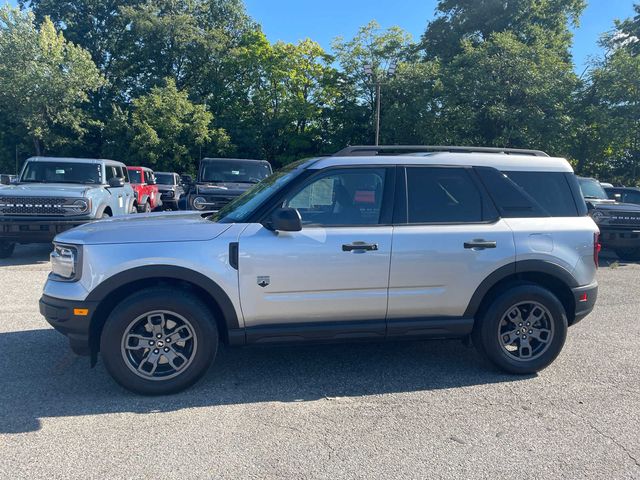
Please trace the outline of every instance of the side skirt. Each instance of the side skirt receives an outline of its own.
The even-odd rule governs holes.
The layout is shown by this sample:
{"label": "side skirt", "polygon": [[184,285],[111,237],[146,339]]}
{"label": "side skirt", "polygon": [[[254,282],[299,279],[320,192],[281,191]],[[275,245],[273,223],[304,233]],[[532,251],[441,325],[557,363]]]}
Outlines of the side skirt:
{"label": "side skirt", "polygon": [[[466,336],[471,333],[474,322],[474,318],[448,317],[430,317],[426,318],[394,319],[389,321],[381,320],[350,322],[326,322],[262,325],[245,328],[246,344],[264,344],[303,343],[310,342],[321,343],[344,342],[362,340],[408,339],[427,338],[457,338]],[[239,334],[232,345],[242,344]]]}

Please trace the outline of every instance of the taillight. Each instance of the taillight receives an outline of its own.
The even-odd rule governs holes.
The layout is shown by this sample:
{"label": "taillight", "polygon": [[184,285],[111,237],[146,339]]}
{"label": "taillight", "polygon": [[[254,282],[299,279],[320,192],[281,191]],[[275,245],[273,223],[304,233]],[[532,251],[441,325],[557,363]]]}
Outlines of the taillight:
{"label": "taillight", "polygon": [[599,241],[599,238],[600,234],[598,233],[594,233],[594,249],[593,253],[594,257],[594,262],[597,269],[599,266],[599,255],[602,247]]}

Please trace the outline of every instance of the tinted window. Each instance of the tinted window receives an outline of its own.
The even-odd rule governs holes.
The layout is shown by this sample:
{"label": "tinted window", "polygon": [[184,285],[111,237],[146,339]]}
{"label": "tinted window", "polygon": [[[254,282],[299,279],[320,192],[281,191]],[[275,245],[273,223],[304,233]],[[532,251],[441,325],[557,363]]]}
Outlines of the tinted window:
{"label": "tinted window", "polygon": [[632,191],[627,191],[623,196],[624,202],[640,204],[640,192]]}
{"label": "tinted window", "polygon": [[102,171],[100,164],[92,163],[81,163],[46,161],[44,162],[28,162],[24,169],[21,181],[27,183],[67,183],[90,184],[98,184],[102,183]]}
{"label": "tinted window", "polygon": [[140,170],[134,170],[128,170],[130,177],[131,182],[135,184],[139,184],[143,183],[142,176]]}
{"label": "tinted window", "polygon": [[157,173],[156,176],[156,180],[159,185],[173,185],[175,180],[174,175],[170,174],[162,173]]}
{"label": "tinted window", "polygon": [[463,168],[450,168],[410,167],[406,169],[407,179],[408,223],[455,223],[482,222],[482,197],[468,171]]}
{"label": "tinted window", "polygon": [[550,214],[543,209],[541,205],[522,188],[513,181],[505,174],[493,168],[487,167],[474,167],[498,209],[500,216],[506,218],[541,217],[548,217]]}
{"label": "tinted window", "polygon": [[144,179],[145,183],[150,183],[150,182],[154,177],[153,178],[153,173],[147,170],[145,170],[144,173]]}
{"label": "tinted window", "polygon": [[518,171],[516,172],[504,172],[510,179],[524,190],[529,195],[550,215],[556,217],[565,217],[576,216],[578,212],[576,206],[571,190],[564,173],[560,172],[528,172]]}
{"label": "tinted window", "polygon": [[580,186],[583,196],[587,199],[609,199],[606,193],[601,185],[597,180],[589,178],[580,178],[579,181]]}
{"label": "tinted window", "polygon": [[295,208],[300,212],[303,225],[326,226],[355,225],[374,225],[380,223],[380,218],[385,177],[385,169],[367,169],[339,170],[315,177],[304,187],[284,202],[284,206]]}
{"label": "tinted window", "polygon": [[246,183],[257,183],[269,176],[271,172],[270,164],[253,161],[231,160],[217,160],[211,161],[203,160],[201,166],[199,181],[204,182],[223,182]]}
{"label": "tinted window", "polygon": [[115,167],[106,165],[105,168],[106,182],[110,182],[108,181],[118,176]]}

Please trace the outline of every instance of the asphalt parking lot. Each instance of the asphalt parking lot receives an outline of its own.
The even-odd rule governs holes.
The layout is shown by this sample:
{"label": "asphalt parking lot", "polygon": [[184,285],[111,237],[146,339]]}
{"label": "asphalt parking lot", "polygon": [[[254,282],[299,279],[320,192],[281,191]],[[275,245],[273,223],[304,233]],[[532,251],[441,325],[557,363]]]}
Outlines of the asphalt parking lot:
{"label": "asphalt parking lot", "polygon": [[112,381],[100,363],[92,371],[86,358],[73,356],[65,338],[50,328],[38,312],[37,302],[49,268],[47,246],[18,247],[13,259],[0,261],[0,478],[442,478],[640,478],[640,265],[609,262],[599,271],[600,296],[595,313],[570,330],[567,344],[557,362],[537,376],[517,377],[501,374],[482,363],[474,350],[457,341],[443,341],[223,350],[204,380],[191,390],[171,397],[147,398],[127,393]]}

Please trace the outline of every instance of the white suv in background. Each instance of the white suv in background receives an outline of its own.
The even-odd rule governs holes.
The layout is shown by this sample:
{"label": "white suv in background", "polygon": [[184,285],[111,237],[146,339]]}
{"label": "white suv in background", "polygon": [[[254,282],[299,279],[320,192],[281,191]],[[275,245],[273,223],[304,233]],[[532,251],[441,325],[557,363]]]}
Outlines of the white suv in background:
{"label": "white suv in background", "polygon": [[598,229],[590,217],[570,164],[562,158],[552,158],[540,151],[460,147],[364,147],[348,147],[334,156],[301,161],[273,174],[215,214],[177,212],[153,217],[113,219],[60,234],[40,307],[48,322],[68,337],[75,352],[91,355],[94,364],[100,351],[109,373],[124,387],[143,394],[166,394],[184,389],[201,377],[213,361],[219,341],[232,345],[365,339],[471,337],[478,350],[496,366],[510,373],[526,374],[542,370],[556,358],[564,344],[568,328],[592,311],[597,295]]}

